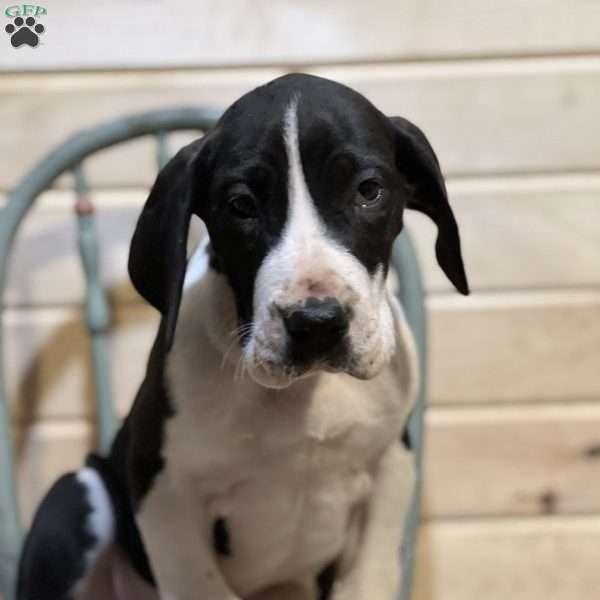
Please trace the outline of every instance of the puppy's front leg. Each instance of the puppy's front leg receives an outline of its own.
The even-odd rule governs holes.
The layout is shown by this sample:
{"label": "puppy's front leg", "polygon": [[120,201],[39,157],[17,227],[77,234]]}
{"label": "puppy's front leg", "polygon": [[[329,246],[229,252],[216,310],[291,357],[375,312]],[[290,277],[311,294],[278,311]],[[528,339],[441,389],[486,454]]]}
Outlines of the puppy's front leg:
{"label": "puppy's front leg", "polygon": [[138,523],[162,599],[167,600],[240,600],[227,585],[217,564],[211,541],[211,529],[206,507],[192,495],[187,483],[173,483],[164,472],[157,476],[153,486],[143,500],[137,516]]}
{"label": "puppy's front leg", "polygon": [[413,455],[402,447],[400,443],[394,443],[383,455],[376,473],[372,495],[366,507],[366,513],[362,531],[359,535],[360,542],[349,564],[343,565],[345,556],[342,556],[342,572],[334,587],[333,600],[396,600],[400,586],[401,570],[399,556],[405,521],[413,493],[415,477]]}

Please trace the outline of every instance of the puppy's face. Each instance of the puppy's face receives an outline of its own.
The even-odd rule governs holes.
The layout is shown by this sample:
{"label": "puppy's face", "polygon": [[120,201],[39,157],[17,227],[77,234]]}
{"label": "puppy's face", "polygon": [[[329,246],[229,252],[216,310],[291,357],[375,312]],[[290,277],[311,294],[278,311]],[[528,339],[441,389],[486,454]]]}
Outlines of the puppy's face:
{"label": "puppy's face", "polygon": [[[394,165],[394,142],[390,126],[366,102],[356,106],[357,98],[336,98],[300,90],[293,93],[275,88],[275,94],[260,93],[244,98],[223,121],[223,137],[232,116],[231,136],[215,163],[208,212],[205,216],[214,254],[213,264],[225,274],[233,289],[238,313],[245,366],[255,380],[272,388],[286,385],[296,378],[319,369],[340,370],[364,379],[375,375],[394,350],[393,326],[384,288],[392,242],[402,227],[402,212],[408,194],[405,183]],[[239,121],[257,113],[270,117],[258,120],[256,127],[242,125]]]}
{"label": "puppy's face", "polygon": [[[434,197],[437,190],[443,197],[422,209],[438,222],[435,202],[441,202],[443,216],[450,213],[437,161],[426,141],[418,148],[420,131],[401,119],[395,124],[358,94],[341,85],[315,77],[294,75],[279,79],[244,96],[226,112],[213,132],[187,154],[177,173],[170,175],[179,179],[191,211],[204,218],[210,237],[211,266],[226,277],[234,295],[244,367],[259,384],[279,388],[318,370],[341,371],[362,379],[375,376],[394,351],[394,330],[390,308],[385,295],[385,283],[393,241],[402,228],[403,208],[414,205],[416,194]],[[458,249],[456,273],[463,275],[457,233],[447,245],[450,254]],[[409,125],[405,140],[399,142],[399,127]],[[173,307],[157,306],[167,312]],[[134,269],[130,269],[138,290]]]}

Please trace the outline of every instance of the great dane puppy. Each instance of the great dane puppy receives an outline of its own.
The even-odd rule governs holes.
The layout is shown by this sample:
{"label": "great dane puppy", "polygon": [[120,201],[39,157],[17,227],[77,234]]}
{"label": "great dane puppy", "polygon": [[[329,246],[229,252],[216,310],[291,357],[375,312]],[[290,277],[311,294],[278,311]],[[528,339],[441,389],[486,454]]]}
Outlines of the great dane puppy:
{"label": "great dane puppy", "polygon": [[[309,75],[290,74],[249,92],[229,108],[212,131],[181,150],[159,174],[140,217],[131,245],[129,271],[137,291],[163,315],[140,390],[107,458],[91,456],[83,468],[60,479],[42,502],[24,547],[19,572],[19,600],[151,600],[392,600],[399,586],[401,535],[413,485],[413,457],[401,438],[416,393],[417,369],[414,344],[400,307],[386,285],[392,244],[402,228],[404,208],[427,214],[439,228],[436,249],[439,264],[460,293],[468,293],[457,228],[436,156],[421,130],[404,118],[385,116],[360,94],[338,83]],[[203,219],[209,235],[187,261],[186,242],[192,214]]]}

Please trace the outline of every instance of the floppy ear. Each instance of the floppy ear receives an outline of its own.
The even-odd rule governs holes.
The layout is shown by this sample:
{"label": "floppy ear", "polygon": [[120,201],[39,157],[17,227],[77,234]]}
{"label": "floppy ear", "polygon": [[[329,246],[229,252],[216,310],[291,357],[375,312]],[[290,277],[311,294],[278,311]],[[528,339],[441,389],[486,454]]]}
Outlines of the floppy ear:
{"label": "floppy ear", "polygon": [[171,347],[176,325],[186,268],[186,248],[189,224],[195,205],[194,181],[201,177],[199,154],[205,143],[205,137],[181,149],[159,173],[141,213],[131,242],[128,266],[129,274],[134,286],[141,296],[162,313],[164,322],[167,351]]}
{"label": "floppy ear", "polygon": [[425,135],[418,127],[401,117],[391,117],[390,120],[395,129],[396,142],[396,164],[414,190],[407,207],[424,213],[434,221],[439,229],[435,247],[437,260],[442,269],[457,290],[463,294],[470,294],[462,258],[458,227],[449,203],[443,178],[437,158]]}

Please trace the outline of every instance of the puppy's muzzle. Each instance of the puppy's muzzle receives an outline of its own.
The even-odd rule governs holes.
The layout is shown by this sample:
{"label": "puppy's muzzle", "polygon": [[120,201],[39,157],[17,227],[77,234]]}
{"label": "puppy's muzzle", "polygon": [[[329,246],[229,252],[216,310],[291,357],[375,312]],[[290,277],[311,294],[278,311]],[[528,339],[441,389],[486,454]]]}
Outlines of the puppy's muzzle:
{"label": "puppy's muzzle", "polygon": [[281,313],[288,337],[288,357],[291,363],[304,365],[320,360],[330,359],[343,352],[344,343],[350,324],[350,311],[342,306],[338,300],[334,298],[321,299],[310,297],[303,304],[294,306]]}

